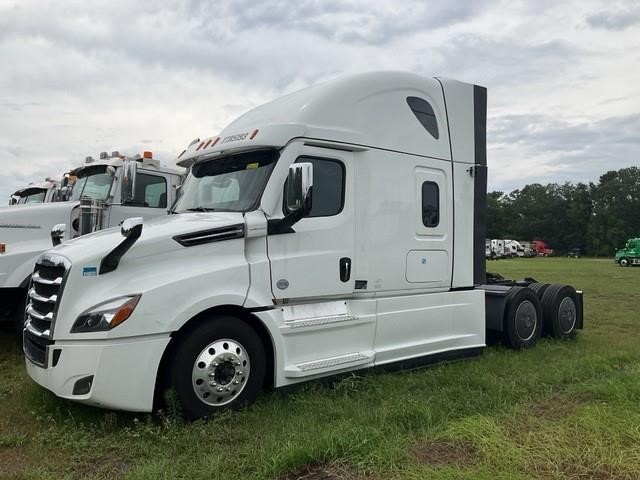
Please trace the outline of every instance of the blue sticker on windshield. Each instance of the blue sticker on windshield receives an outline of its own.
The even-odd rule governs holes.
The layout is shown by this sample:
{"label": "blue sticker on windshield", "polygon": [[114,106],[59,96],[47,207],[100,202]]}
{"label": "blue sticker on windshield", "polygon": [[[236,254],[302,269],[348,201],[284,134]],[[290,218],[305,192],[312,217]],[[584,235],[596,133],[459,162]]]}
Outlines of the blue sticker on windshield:
{"label": "blue sticker on windshield", "polygon": [[89,266],[91,267],[83,267],[82,275],[85,277],[88,276],[94,277],[97,276],[97,267],[93,266]]}

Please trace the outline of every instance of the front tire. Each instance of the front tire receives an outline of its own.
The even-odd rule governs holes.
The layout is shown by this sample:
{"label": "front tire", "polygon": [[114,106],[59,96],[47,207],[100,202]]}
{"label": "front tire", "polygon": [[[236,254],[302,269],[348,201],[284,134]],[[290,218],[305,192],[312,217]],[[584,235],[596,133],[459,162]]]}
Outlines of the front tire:
{"label": "front tire", "polygon": [[182,339],[176,350],[171,373],[171,383],[185,417],[191,420],[208,417],[224,409],[238,409],[255,401],[264,384],[266,361],[264,347],[257,333],[244,321],[230,316],[216,316],[206,320]]}
{"label": "front tire", "polygon": [[19,300],[12,313],[15,332],[15,337],[18,345],[22,345],[23,339],[23,333],[25,322],[26,297],[26,292],[25,292]]}
{"label": "front tire", "polygon": [[629,260],[625,257],[624,257],[620,259],[619,264],[621,267],[625,267],[629,266]]}

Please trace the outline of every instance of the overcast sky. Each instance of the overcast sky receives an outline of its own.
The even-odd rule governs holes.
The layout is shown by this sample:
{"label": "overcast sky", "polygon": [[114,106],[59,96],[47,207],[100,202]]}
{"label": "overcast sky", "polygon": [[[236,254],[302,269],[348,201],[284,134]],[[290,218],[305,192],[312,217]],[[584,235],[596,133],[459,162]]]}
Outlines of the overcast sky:
{"label": "overcast sky", "polygon": [[483,85],[489,89],[488,134],[489,189],[509,191],[533,182],[595,181],[604,171],[640,164],[640,1],[493,1],[489,0],[429,1],[365,0],[181,1],[159,0],[136,2],[129,0],[89,1],[0,0],[0,204],[7,203],[11,190],[48,176],[59,177],[65,169],[79,165],[85,156],[115,149],[131,155],[149,149],[166,165],[194,138],[213,135],[245,110],[290,91],[346,73],[385,69],[407,70],[430,76],[445,76]]}

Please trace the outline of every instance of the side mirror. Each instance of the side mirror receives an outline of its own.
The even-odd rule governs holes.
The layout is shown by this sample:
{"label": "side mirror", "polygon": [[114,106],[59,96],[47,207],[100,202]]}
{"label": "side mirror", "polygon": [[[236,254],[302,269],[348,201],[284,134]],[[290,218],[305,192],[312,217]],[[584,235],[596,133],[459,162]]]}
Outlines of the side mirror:
{"label": "side mirror", "polygon": [[57,224],[52,227],[50,234],[51,236],[52,243],[54,247],[60,244],[64,239],[65,232],[66,228],[66,224]]}
{"label": "side mirror", "polygon": [[142,231],[143,221],[143,217],[132,217],[125,219],[122,223],[121,228],[121,232],[122,236],[127,237],[132,236],[138,238]]}
{"label": "side mirror", "polygon": [[126,158],[123,161],[121,183],[121,203],[124,204],[133,202],[135,197],[135,184],[137,173],[137,161]]}
{"label": "side mirror", "polygon": [[311,208],[311,202],[313,182],[313,164],[306,162],[291,164],[289,170],[285,194],[285,202],[287,209],[291,212],[296,212],[302,209],[307,213]]}

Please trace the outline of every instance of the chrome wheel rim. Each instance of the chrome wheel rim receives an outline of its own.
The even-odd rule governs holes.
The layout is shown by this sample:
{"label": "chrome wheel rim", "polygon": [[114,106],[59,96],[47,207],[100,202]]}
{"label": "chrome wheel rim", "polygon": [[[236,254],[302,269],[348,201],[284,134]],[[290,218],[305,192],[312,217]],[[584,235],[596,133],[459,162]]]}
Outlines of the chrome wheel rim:
{"label": "chrome wheel rim", "polygon": [[537,323],[537,313],[534,305],[530,300],[525,300],[518,305],[515,314],[515,321],[516,333],[521,340],[525,342],[531,339],[535,334]]}
{"label": "chrome wheel rim", "polygon": [[577,316],[577,310],[576,305],[574,301],[571,297],[565,297],[561,302],[558,309],[558,317],[559,327],[562,334],[569,334],[574,328]]}
{"label": "chrome wheel rim", "polygon": [[627,266],[628,262],[626,259],[622,259],[621,261],[620,259],[620,265],[623,266]]}
{"label": "chrome wheel rim", "polygon": [[213,406],[221,406],[229,404],[238,398],[246,385],[250,374],[250,359],[247,351],[239,342],[229,339],[222,339],[211,343],[204,348],[196,358],[192,370],[192,384],[195,394],[203,403]]}

